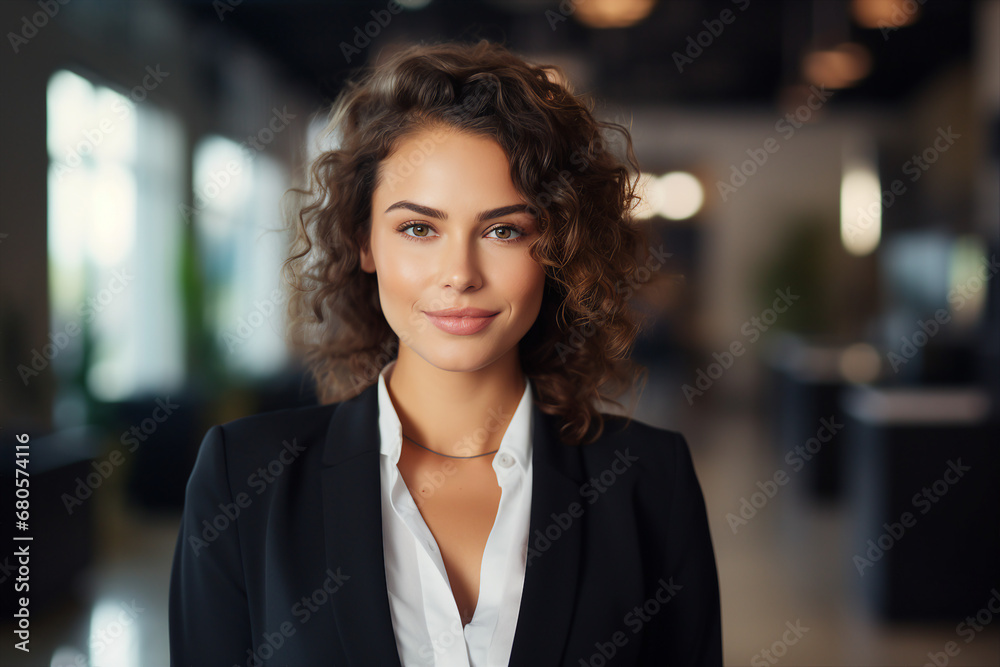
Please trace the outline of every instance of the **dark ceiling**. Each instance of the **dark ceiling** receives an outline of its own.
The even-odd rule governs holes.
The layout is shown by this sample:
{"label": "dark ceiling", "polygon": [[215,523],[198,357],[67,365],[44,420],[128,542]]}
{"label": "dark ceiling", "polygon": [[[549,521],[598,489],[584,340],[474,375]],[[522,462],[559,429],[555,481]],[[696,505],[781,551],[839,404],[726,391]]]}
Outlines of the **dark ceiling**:
{"label": "dark ceiling", "polygon": [[[774,105],[784,84],[801,82],[799,62],[811,43],[818,42],[828,47],[848,39],[865,45],[872,55],[873,71],[857,85],[838,94],[836,103],[902,104],[927,78],[970,57],[973,2],[954,0],[921,3],[921,18],[913,25],[893,31],[861,28],[850,19],[848,0],[660,0],[647,18],[631,28],[596,29],[585,26],[573,16],[559,20],[559,1],[523,0],[500,1],[432,0],[424,9],[399,12],[349,64],[340,47],[355,40],[355,28],[373,21],[372,12],[386,11],[387,1],[335,0],[173,0],[191,16],[216,30],[243,35],[278,62],[286,75],[323,100],[333,99],[346,76],[389,42],[449,39],[468,41],[489,37],[523,53],[549,55],[576,63],[586,77],[582,89],[619,102],[703,106],[738,105]],[[678,69],[673,53],[686,51],[689,37],[695,38],[727,8],[737,17],[691,62]],[[572,0],[564,0],[562,7],[572,7]]]}

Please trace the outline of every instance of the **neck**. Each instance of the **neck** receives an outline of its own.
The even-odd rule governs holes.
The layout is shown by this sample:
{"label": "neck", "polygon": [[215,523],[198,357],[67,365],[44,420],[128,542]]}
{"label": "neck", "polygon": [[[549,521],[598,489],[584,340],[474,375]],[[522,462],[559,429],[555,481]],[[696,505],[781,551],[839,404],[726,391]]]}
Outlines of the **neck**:
{"label": "neck", "polygon": [[[427,362],[401,344],[400,353],[386,380],[386,386],[405,435],[435,452],[451,456],[467,457],[480,455],[496,450],[523,395],[525,379],[521,370],[516,346],[509,354],[489,365],[475,370],[463,371],[444,370]],[[484,456],[477,460],[490,460]]]}

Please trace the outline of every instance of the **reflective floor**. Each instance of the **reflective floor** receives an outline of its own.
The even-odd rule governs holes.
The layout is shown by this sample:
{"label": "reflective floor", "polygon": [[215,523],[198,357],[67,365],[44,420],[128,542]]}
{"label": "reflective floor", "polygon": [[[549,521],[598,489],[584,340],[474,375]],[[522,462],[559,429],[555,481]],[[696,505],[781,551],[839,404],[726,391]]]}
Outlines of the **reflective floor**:
{"label": "reflective floor", "polygon": [[155,667],[168,665],[167,608],[169,573],[179,522],[177,517],[150,515],[127,510],[109,494],[94,501],[101,503],[99,527],[101,542],[96,566],[78,582],[77,590],[63,604],[32,617],[30,655],[15,649],[11,640],[12,628],[6,624],[2,626],[4,641],[0,649],[0,664],[7,666],[56,667]]}
{"label": "reflective floor", "polygon": [[[884,624],[866,611],[848,545],[851,525],[843,508],[819,505],[797,494],[793,485],[783,486],[746,525],[738,524],[735,534],[725,515],[737,512],[741,498],[756,490],[755,481],[772,479],[776,470],[769,427],[756,410],[735,408],[722,417],[687,408],[680,391],[682,381],[654,384],[651,379],[636,416],[654,425],[681,430],[688,440],[705,497],[719,570],[723,612],[724,658],[726,665],[806,665],[995,666],[1000,665],[1000,615],[972,637],[956,634],[956,621],[931,624]],[[949,642],[954,642],[951,656],[943,652]],[[983,590],[983,605],[990,599],[990,590]],[[666,413],[660,406],[673,406]]]}
{"label": "reflective floor", "polygon": [[[768,430],[751,412],[707,419],[681,405],[665,412],[660,406],[678,404],[677,384],[655,385],[651,379],[636,416],[645,422],[681,429],[689,441],[706,498],[720,572],[726,665],[1000,665],[1000,622],[993,622],[972,637],[956,635],[956,622],[928,625],[886,626],[867,616],[858,598],[857,587],[844,566],[846,522],[842,512],[815,508],[783,490],[735,535],[724,517],[755,482],[774,473],[767,446]],[[68,601],[58,609],[33,619],[32,652],[28,655],[14,649],[10,624],[3,625],[0,664],[11,667],[25,665],[42,667],[92,665],[104,667],[159,667],[168,665],[167,598],[170,565],[178,527],[177,517],[157,517],[122,509],[110,488],[100,502],[101,540],[99,563],[79,589],[79,598],[94,600],[90,605]],[[944,654],[948,642],[955,642],[957,655]]]}

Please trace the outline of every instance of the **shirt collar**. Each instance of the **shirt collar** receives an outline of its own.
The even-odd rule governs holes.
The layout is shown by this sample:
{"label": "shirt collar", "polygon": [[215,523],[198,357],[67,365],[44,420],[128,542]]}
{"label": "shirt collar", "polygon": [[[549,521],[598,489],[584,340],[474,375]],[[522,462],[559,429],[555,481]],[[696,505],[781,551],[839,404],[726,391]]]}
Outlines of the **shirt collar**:
{"label": "shirt collar", "polygon": [[[514,458],[515,462],[523,471],[527,471],[531,455],[531,422],[533,394],[530,381],[525,375],[525,387],[520,401],[512,416],[503,437],[494,462],[504,453]],[[397,464],[401,452],[402,436],[401,423],[387,390],[386,381],[391,374],[396,362],[395,358],[383,368],[378,377],[378,392],[380,447],[380,454],[387,456],[393,464]],[[495,416],[491,414],[489,420],[491,424],[498,423]]]}

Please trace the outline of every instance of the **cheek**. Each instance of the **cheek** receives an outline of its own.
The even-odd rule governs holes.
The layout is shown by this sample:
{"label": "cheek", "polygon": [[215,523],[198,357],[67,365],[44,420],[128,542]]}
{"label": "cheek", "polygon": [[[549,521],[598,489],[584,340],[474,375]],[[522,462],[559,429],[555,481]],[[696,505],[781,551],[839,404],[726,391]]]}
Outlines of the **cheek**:
{"label": "cheek", "polygon": [[518,263],[515,270],[510,273],[507,282],[511,299],[520,303],[521,307],[534,309],[541,304],[545,278],[544,269],[528,256],[522,262]]}
{"label": "cheek", "polygon": [[390,257],[385,257],[379,265],[383,283],[399,292],[410,292],[418,285],[422,284],[426,271],[425,264],[408,259],[404,256],[394,255]]}
{"label": "cheek", "polygon": [[426,272],[426,262],[421,263],[419,255],[406,252],[406,248],[401,248],[389,238],[378,235],[373,241],[374,249],[373,254],[378,276],[379,285],[383,287],[389,296],[408,293],[415,285],[422,284],[422,280]]}

